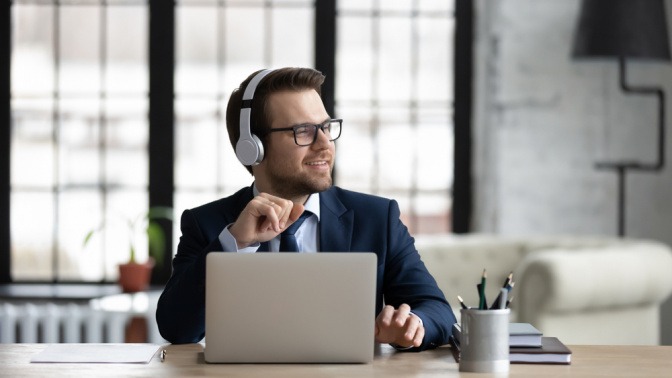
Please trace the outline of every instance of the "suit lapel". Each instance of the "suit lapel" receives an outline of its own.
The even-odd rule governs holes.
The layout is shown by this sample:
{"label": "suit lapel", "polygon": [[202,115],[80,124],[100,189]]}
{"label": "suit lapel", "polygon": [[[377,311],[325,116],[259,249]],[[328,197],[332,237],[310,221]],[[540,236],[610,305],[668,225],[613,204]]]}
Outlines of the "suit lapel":
{"label": "suit lapel", "polygon": [[354,210],[346,208],[336,195],[333,188],[321,193],[320,194],[320,223],[319,227],[320,239],[320,251],[329,252],[339,252],[350,251],[353,231]]}

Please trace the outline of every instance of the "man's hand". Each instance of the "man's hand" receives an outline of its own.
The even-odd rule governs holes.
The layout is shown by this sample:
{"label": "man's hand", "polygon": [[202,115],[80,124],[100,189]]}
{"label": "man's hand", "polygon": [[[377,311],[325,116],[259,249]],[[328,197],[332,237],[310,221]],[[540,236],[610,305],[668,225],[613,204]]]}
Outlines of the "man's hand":
{"label": "man's hand", "polygon": [[425,334],[425,330],[419,317],[410,313],[411,309],[408,304],[403,304],[397,309],[389,305],[385,306],[376,319],[375,324],[375,341],[381,343],[388,343],[395,344],[401,347],[417,347],[421,345]]}
{"label": "man's hand", "polygon": [[290,225],[296,221],[304,211],[304,206],[300,204],[296,204],[289,200],[284,199],[265,193],[261,193],[250,201],[243,210],[234,224],[228,230],[236,240],[239,248],[244,248],[256,242],[264,242],[272,239],[282,232]]}

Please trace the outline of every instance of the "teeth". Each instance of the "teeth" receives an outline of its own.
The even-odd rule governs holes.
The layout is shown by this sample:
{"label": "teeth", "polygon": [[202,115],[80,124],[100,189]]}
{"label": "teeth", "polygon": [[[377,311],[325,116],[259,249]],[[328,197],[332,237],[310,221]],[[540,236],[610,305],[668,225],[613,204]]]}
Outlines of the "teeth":
{"label": "teeth", "polygon": [[305,164],[309,165],[323,165],[327,163],[324,162],[310,162]]}

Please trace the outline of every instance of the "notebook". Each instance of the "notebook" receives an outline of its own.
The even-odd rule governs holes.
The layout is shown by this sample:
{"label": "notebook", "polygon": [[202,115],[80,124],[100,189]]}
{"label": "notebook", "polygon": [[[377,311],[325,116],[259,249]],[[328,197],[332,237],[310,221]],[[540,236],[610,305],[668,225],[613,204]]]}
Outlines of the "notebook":
{"label": "notebook", "polygon": [[374,253],[211,253],[207,255],[206,276],[206,314],[205,361],[211,363],[367,363],[373,361],[374,347],[376,269],[377,259]]}

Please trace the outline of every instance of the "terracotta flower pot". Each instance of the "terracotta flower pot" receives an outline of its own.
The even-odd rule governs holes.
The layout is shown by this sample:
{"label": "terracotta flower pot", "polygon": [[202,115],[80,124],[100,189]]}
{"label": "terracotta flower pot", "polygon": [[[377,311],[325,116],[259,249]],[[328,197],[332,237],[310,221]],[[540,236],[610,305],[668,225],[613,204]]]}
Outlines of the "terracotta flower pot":
{"label": "terracotta flower pot", "polygon": [[142,291],[146,290],[149,285],[152,270],[154,265],[154,261],[150,259],[150,260],[143,264],[133,263],[119,264],[119,284],[121,285],[123,292],[130,293]]}

